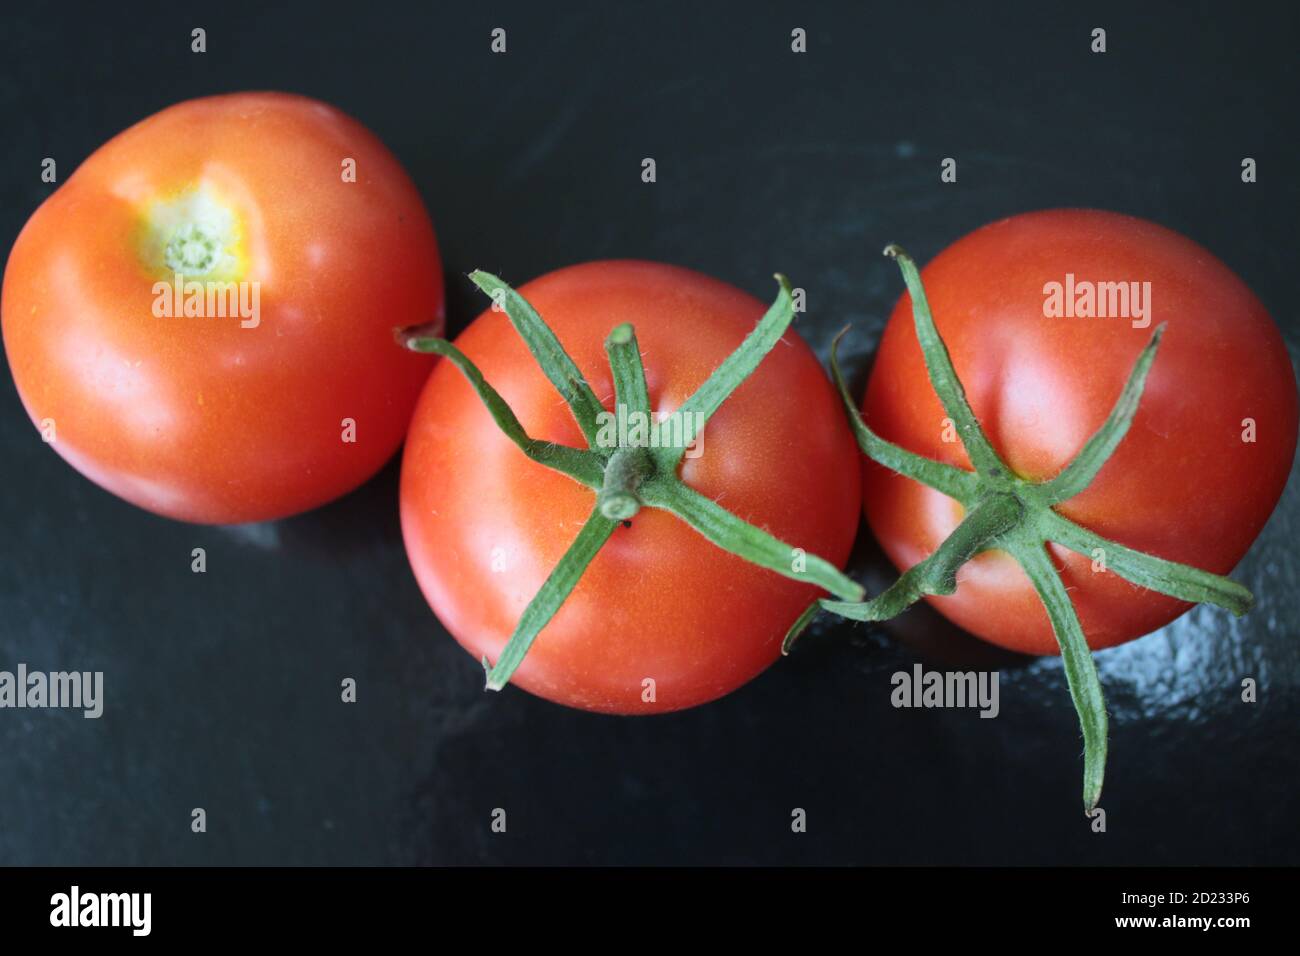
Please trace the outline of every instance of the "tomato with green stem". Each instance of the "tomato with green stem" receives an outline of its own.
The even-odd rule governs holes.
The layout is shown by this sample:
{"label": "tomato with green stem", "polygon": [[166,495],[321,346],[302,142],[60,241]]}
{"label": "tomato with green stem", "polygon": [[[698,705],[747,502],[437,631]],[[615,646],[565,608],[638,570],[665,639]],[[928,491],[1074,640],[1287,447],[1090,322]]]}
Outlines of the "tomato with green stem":
{"label": "tomato with green stem", "polygon": [[55,451],[91,480],[140,507],[174,518],[203,523],[232,523],[284,517],[339,497],[373,475],[397,449],[432,361],[392,347],[393,329],[425,321],[443,322],[443,286],[437,243],[418,191],[390,151],[361,124],[323,102],[289,94],[242,93],[183,101],[134,125],[99,148],[36,210],[15,243],[3,277],[3,338],[16,386],[29,415]]}
{"label": "tomato with green stem", "polygon": [[[685,269],[643,261],[591,262],[559,270],[514,290],[484,272],[470,276],[495,302],[452,343],[413,331],[406,336],[408,347],[445,356],[426,384],[412,421],[403,460],[401,514],[405,542],[417,580],[440,620],[464,647],[489,666],[488,687],[498,689],[507,681],[553,701],[594,711],[642,715],[694,706],[733,691],[776,660],[785,629],[818,590],[855,600],[862,589],[837,570],[847,557],[859,519],[859,459],[829,381],[810,349],[789,326],[794,312],[785,280],[771,309],[733,287]],[[651,421],[673,424],[658,436],[634,425]]]}
{"label": "tomato with green stem", "polygon": [[[1055,210],[1016,216],[980,229],[941,252],[922,274],[934,319],[988,441],[1016,476],[1037,482],[1056,477],[1106,419],[1131,367],[1158,324],[1168,326],[1129,432],[1091,482],[1076,482],[1054,507],[1060,515],[1122,545],[1221,574],[1231,571],[1258,535],[1283,490],[1294,457],[1297,431],[1296,383],[1284,342],[1260,301],[1222,262],[1188,239],[1153,223],[1113,213],[1089,210]],[[922,350],[912,329],[911,300],[902,297],[882,338],[861,412],[879,436],[956,467],[970,468],[969,448],[944,423],[949,416],[929,383]],[[1188,602],[1125,579],[1117,550],[1075,536],[1051,548],[1092,648],[1110,647],[1159,628],[1188,609]],[[992,550],[963,570],[959,592],[931,600],[936,608],[964,629],[1016,652],[1055,654],[1056,640],[1031,584],[1007,554]],[[953,499],[872,463],[864,471],[864,505],[871,528],[899,568],[912,567],[955,529],[963,510]],[[1046,299],[1068,278],[1080,297],[1107,282],[1149,283],[1149,314],[1140,317],[1044,316]]]}
{"label": "tomato with green stem", "polygon": [[[904,574],[891,588],[867,603],[822,601],[821,606],[857,620],[886,620],[923,597],[966,630],[994,643],[1029,653],[1061,653],[1085,738],[1084,806],[1091,811],[1100,795],[1107,743],[1107,714],[1090,651],[1146,634],[1201,601],[1244,614],[1254,599],[1245,588],[1219,575],[1231,570],[1263,527],[1285,484],[1296,447],[1297,403],[1295,377],[1280,335],[1256,297],[1224,265],[1191,241],[1154,224],[1108,212],[1062,210],[1017,216],[981,229],[945,250],[921,275],[908,257],[892,246],[908,288],[883,337],[861,416],[845,390],[833,352],[833,369],[861,447],[874,462],[865,469],[864,504],[871,527]],[[1045,303],[1063,287],[1097,290],[1101,283],[1126,283],[1133,298],[1127,315],[1098,315],[1099,299],[1065,317]]]}

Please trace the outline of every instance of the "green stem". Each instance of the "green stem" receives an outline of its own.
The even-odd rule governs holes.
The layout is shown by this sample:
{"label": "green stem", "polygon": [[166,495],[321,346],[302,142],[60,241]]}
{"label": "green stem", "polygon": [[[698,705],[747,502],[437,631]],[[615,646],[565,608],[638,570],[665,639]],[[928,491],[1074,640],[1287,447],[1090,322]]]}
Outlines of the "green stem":
{"label": "green stem", "polygon": [[1007,470],[982,430],[970,406],[947,349],[935,326],[915,262],[899,246],[891,244],[885,248],[884,254],[895,259],[899,266],[912,299],[914,323],[932,385],[949,417],[953,422],[972,463],[979,472],[995,477],[1005,474]]}
{"label": "green stem", "polygon": [[1080,722],[1084,740],[1084,773],[1083,796],[1085,813],[1091,813],[1100,798],[1103,783],[1107,751],[1108,720],[1102,690],[1088,643],[1067,592],[1041,541],[1022,538],[1011,545],[1011,552],[1029,577],[1045,607],[1060,649],[1068,686]]}
{"label": "green stem", "polygon": [[651,408],[641,355],[633,326],[625,323],[612,330],[605,342],[615,386],[616,406],[623,406],[629,414],[643,416],[649,421]]}
{"label": "green stem", "polygon": [[406,347],[414,351],[439,355],[451,361],[461,372],[472,386],[498,426],[530,459],[560,472],[589,487],[599,489],[603,482],[604,462],[596,453],[529,437],[508,404],[486,380],[478,368],[450,342],[439,338],[419,337],[408,337],[405,342]]}
{"label": "green stem", "polygon": [[814,620],[821,609],[820,601],[813,600],[790,627],[782,643],[781,652],[783,656],[788,655],[794,643]]}
{"label": "green stem", "polygon": [[778,539],[732,514],[710,499],[676,480],[664,480],[661,474],[641,485],[641,502],[671,512],[719,547],[788,578],[813,584],[848,600],[859,600],[864,592],[861,586],[843,574],[830,562]]}
{"label": "green stem", "polygon": [[956,572],[975,555],[1018,524],[1023,512],[1022,504],[1011,494],[993,494],[981,501],[931,555],[908,570],[884,592],[872,600],[862,603],[837,602],[823,599],[820,604],[823,609],[857,621],[881,621],[891,619],[926,595],[950,595],[956,591]]}
{"label": "green stem", "polygon": [[[777,298],[748,336],[680,407],[676,413],[697,435],[712,415],[742,382],[746,380],[785,333],[793,319],[793,303],[789,281],[783,274],[775,274],[779,287]],[[656,449],[656,463],[659,471],[666,474],[675,472],[686,447],[664,446]]]}
{"label": "green stem", "polygon": [[623,521],[631,519],[640,509],[642,502],[637,493],[638,485],[653,472],[652,460],[644,447],[623,447],[615,451],[606,467],[602,486],[597,496],[597,504],[602,515],[613,521]]}
{"label": "green stem", "polygon": [[1104,424],[1085,444],[1081,450],[1059,475],[1043,484],[1040,490],[1050,505],[1073,497],[1088,487],[1126,435],[1138,408],[1148,374],[1166,326],[1163,322],[1157,327],[1148,343],[1141,353],[1119,398]]}
{"label": "green stem", "polygon": [[470,274],[469,278],[482,290],[503,306],[509,319],[550,381],[565,400],[591,448],[596,448],[599,429],[598,418],[603,409],[598,399],[555,335],[528,301],[516,291],[494,275],[480,270]]}
{"label": "green stem", "polygon": [[859,447],[870,458],[897,473],[927,485],[963,503],[970,501],[975,496],[978,480],[976,474],[918,455],[880,437],[865,424],[849,392],[838,361],[838,350],[841,340],[849,330],[847,326],[833,340],[831,350],[831,365],[833,378],[847,413]]}
{"label": "green stem", "polygon": [[1101,536],[1052,511],[1040,525],[1044,537],[1080,554],[1096,559],[1099,551],[1106,568],[1138,586],[1193,603],[1209,603],[1226,609],[1238,617],[1253,607],[1254,597],[1249,590],[1231,579],[1131,549]]}
{"label": "green stem", "polygon": [[490,690],[501,690],[521,663],[537,636],[566,600],[597,553],[620,524],[605,517],[597,510],[590,515],[572,544],[526,607],[515,629],[494,665],[489,666],[486,657],[483,663],[487,672],[486,687]]}

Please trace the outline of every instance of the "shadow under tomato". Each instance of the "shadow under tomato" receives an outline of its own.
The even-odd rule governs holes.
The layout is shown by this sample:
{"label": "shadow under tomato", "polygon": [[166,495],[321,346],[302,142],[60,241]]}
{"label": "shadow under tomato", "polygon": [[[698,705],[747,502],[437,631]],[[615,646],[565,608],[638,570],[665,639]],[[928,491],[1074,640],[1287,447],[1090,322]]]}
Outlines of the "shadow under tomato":
{"label": "shadow under tomato", "polygon": [[251,546],[263,551],[337,557],[371,552],[381,545],[402,547],[398,504],[401,461],[400,449],[378,473],[354,490],[333,501],[304,513],[273,521],[234,525],[216,526],[218,531],[232,542]]}

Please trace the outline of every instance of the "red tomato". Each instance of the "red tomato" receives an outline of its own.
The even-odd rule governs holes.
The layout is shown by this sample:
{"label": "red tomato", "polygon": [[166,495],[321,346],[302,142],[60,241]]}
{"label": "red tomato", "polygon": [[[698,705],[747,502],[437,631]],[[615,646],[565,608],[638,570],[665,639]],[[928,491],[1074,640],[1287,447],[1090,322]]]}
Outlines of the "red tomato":
{"label": "red tomato", "polygon": [[[1160,322],[1169,323],[1130,431],[1089,488],[1057,509],[1078,523],[1124,545],[1223,575],[1234,567],[1260,532],[1287,480],[1297,441],[1297,384],[1282,338],[1259,300],[1226,266],[1197,244],[1154,223],[1098,210],[1056,210],[1016,216],[979,229],[946,249],[921,272],[927,297],[977,418],[1008,465],[1023,478],[1042,480],[1059,472],[1107,417],[1145,343]],[[863,416],[882,436],[926,456],[970,468],[961,443],[945,441],[944,413],[928,379],[913,326],[910,295],[902,296],[885,330],[867,390]],[[953,622],[990,642],[1033,655],[1059,652],[1046,614],[1027,577],[1010,557],[994,550],[963,567],[955,595],[930,599]],[[1094,572],[1092,559],[1051,545],[1092,648],[1111,646],[1150,632],[1182,614],[1190,605],[1128,583],[1107,570]],[[864,503],[869,524],[898,568],[910,567],[933,551],[962,517],[956,501],[873,464],[865,468]],[[1065,284],[1071,274],[1079,301],[1085,282],[1150,282],[1150,323],[1134,318],[1044,317],[1047,283]],[[1243,440],[1254,422],[1254,442]]]}
{"label": "red tomato", "polygon": [[[394,328],[443,318],[442,274],[434,233],[415,187],[390,152],[367,129],[328,105],[298,96],[258,92],[185,101],[140,122],[102,146],[33,214],[14,246],[3,280],[3,334],[11,369],[28,414],[65,459],[99,485],[148,510],[187,521],[223,523],[270,519],[309,509],[353,489],[378,470],[398,447],[431,361],[394,345]],[[200,295],[168,295],[179,271]],[[346,181],[347,161],[355,162],[355,182]],[[204,316],[184,315],[187,303]]]}
{"label": "red tomato", "polygon": [[[669,513],[646,508],[614,532],[553,620],[543,629],[511,682],[553,701],[595,711],[641,714],[685,708],[722,696],[754,677],[777,658],[784,632],[818,591],[722,551]],[[401,492],[402,526],[409,556],[422,591],[445,626],[476,659],[496,659],[525,607],[568,547],[595,504],[592,490],[527,458],[501,432],[457,368],[444,361],[433,371],[417,406],[404,453]],[[680,474],[687,484],[785,541],[842,565],[856,531],[860,488],[858,453],[825,373],[807,345],[791,330],[706,424],[700,457],[683,459]],[[569,266],[519,288],[547,322],[607,408],[613,409],[613,384],[603,342],[615,325],[633,323],[643,353],[652,408],[662,413],[676,409],[741,342],[764,312],[764,304],[729,285],[685,269],[646,262],[612,261]],[[586,448],[576,422],[502,312],[487,310],[455,342],[497,388],[533,437]],[[643,700],[643,680],[654,679],[655,701]]]}

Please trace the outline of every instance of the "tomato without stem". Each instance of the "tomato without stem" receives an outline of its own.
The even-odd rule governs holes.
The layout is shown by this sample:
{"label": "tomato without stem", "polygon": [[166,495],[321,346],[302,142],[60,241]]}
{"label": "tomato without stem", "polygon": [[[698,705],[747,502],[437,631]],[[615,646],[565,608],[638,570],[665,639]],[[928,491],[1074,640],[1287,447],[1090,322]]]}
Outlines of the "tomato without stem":
{"label": "tomato without stem", "polygon": [[[510,679],[533,693],[570,706],[613,713],[652,713],[689,707],[719,697],[751,679],[777,658],[784,632],[818,591],[720,549],[670,513],[647,508],[613,532]],[[434,370],[417,405],[404,454],[400,507],[406,545],[418,582],[441,621],[475,658],[496,661],[522,614],[593,511],[593,490],[530,459],[504,435],[460,372],[446,360]],[[707,422],[699,448],[680,463],[681,479],[739,517],[802,549],[842,565],[854,539],[860,485],[858,455],[833,389],[811,350],[790,331]],[[614,385],[604,347],[606,335],[621,323],[633,324],[640,346],[652,410],[664,415],[680,406],[750,333],[765,307],[750,295],[693,271],[647,262],[594,262],[559,270],[518,289],[550,326],[606,409],[613,410]],[[511,406],[531,438],[583,447],[579,426],[503,313],[488,309],[455,342]]]}
{"label": "tomato without stem", "polygon": [[[1297,441],[1296,381],[1282,338],[1258,299],[1227,267],[1196,243],[1153,223],[1103,211],[1061,210],[1020,215],[982,228],[942,252],[921,272],[932,313],[976,416],[1002,460],[1021,478],[1043,481],[1059,472],[1104,422],[1155,325],[1168,324],[1130,430],[1088,488],[1056,507],[1061,514],[1119,544],[1221,574],[1232,570],[1259,533],[1286,483]],[[970,463],[931,385],[913,327],[910,295],[903,295],[884,332],[863,405],[864,420],[882,437],[931,458],[969,469]],[[951,621],[989,641],[1024,653],[1055,654],[1059,648],[1041,601],[1019,564],[995,549],[963,566],[954,595],[927,597]],[[1052,543],[1049,547],[1092,648],[1111,646],[1152,631],[1181,614],[1189,604],[1127,582],[1104,568],[1105,555],[1083,556]],[[960,522],[962,506],[934,489],[869,463],[864,474],[864,507],[870,525],[893,562],[906,569],[930,555]],[[1105,282],[1150,283],[1147,317],[1046,317],[1048,286]]]}
{"label": "tomato without stem", "polygon": [[[36,211],[18,238],[6,268],[3,290],[3,339],[18,391],[31,417],[65,460],[106,489],[150,511],[190,521],[228,523],[280,517],[316,506],[349,491],[377,471],[399,446],[431,359],[394,347],[394,328],[443,319],[443,288],[436,239],[418,193],[392,154],[364,127],[326,104],[297,96],[261,93],[220,96],[180,103],[133,126],[101,147]],[[169,294],[179,275],[202,288],[200,296]]]}

